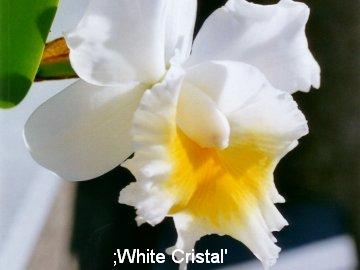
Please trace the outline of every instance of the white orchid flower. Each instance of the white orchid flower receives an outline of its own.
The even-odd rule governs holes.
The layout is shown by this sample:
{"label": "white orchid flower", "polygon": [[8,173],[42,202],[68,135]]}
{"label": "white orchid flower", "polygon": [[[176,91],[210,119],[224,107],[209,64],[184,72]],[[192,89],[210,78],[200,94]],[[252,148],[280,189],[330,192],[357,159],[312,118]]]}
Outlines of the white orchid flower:
{"label": "white orchid flower", "polygon": [[[280,251],[271,232],[279,230],[288,223],[273,205],[284,201],[275,188],[273,174],[276,165],[283,156],[297,145],[298,139],[308,133],[307,123],[290,94],[298,90],[305,91],[320,85],[320,68],[309,51],[304,29],[310,12],[306,4],[284,0],[275,5],[256,5],[243,0],[230,0],[207,19],[192,45],[192,40],[196,10],[196,0],[92,0],[80,24],[67,37],[72,65],[81,79],[37,109],[26,124],[25,133],[27,144],[35,160],[66,179],[85,180],[101,175],[122,163],[133,173],[137,180],[121,192],[119,201],[136,207],[138,223],[158,224],[167,216],[173,216],[178,234],[176,247],[190,252],[198,239],[207,234],[229,235],[245,244],[267,267],[275,263]],[[133,151],[136,157],[123,163]]]}

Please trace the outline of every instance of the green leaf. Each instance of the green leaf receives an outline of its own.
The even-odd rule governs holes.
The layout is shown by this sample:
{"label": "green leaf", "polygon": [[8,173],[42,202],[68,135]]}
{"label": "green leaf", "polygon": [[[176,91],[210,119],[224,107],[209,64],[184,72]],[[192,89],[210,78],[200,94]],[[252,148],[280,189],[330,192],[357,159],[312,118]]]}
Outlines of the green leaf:
{"label": "green leaf", "polygon": [[60,79],[75,78],[77,77],[77,75],[71,66],[69,58],[69,49],[66,44],[64,38],[60,38],[46,44],[42,59],[35,79],[36,81]]}
{"label": "green leaf", "polygon": [[24,98],[30,87],[34,79],[40,63],[45,44],[57,7],[59,0],[0,0],[0,107],[7,108],[15,106]]}

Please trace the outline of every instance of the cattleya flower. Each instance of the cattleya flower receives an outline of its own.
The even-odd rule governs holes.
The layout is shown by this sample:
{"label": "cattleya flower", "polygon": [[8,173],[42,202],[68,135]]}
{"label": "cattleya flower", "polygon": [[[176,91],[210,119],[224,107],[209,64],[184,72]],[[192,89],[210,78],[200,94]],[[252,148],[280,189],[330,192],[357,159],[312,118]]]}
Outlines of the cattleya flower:
{"label": "cattleya flower", "polygon": [[[155,225],[168,216],[173,217],[178,234],[175,247],[190,252],[198,239],[207,234],[228,235],[244,243],[267,268],[275,263],[280,250],[271,232],[281,230],[287,223],[273,204],[284,202],[274,186],[273,172],[280,159],[297,145],[298,139],[308,133],[307,122],[290,94],[296,91],[307,91],[313,86],[318,88],[320,83],[320,69],[309,50],[304,30],[310,11],[305,4],[288,0],[281,0],[278,4],[265,6],[253,4],[243,0],[230,0],[207,19],[193,42],[193,32],[196,14],[196,0],[92,0],[78,26],[67,35],[71,64],[81,79],[39,107],[30,118],[25,128],[25,138],[34,160],[68,180],[85,180],[99,176],[121,164],[132,172],[137,179],[120,193],[120,202],[134,206],[137,210],[137,222]],[[134,152],[134,158],[126,160]]]}

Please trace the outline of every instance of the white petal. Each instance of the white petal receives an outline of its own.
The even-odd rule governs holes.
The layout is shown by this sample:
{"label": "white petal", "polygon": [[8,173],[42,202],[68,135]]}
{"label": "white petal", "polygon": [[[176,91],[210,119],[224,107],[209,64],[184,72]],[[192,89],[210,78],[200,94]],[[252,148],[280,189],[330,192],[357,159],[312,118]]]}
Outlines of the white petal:
{"label": "white petal", "polygon": [[184,83],[181,92],[179,100],[177,116],[177,123],[184,133],[200,145],[200,146],[209,148],[214,147],[222,149],[227,147],[229,142],[230,130],[229,124],[225,116],[217,107],[214,101],[211,100],[205,93],[188,83]]}
{"label": "white petal", "polygon": [[165,71],[164,40],[165,40],[166,0],[111,0],[105,1],[91,0],[84,16],[76,28],[68,34],[66,39],[69,47],[71,64],[79,76],[86,81],[98,85],[106,85],[133,84],[139,82],[151,84],[157,82],[163,75]]}
{"label": "white petal", "polygon": [[25,139],[32,156],[41,165],[53,171],[66,180],[85,180],[94,178],[103,174],[117,166],[127,158],[133,151],[131,143],[130,129],[134,112],[144,91],[141,87],[129,90],[116,87],[106,87],[94,86],[79,80],[40,106],[31,116],[25,126]]}
{"label": "white petal", "polygon": [[260,212],[254,211],[250,217],[249,217],[247,225],[245,229],[236,231],[234,237],[241,240],[254,254],[262,263],[266,270],[275,264],[279,256],[281,249],[274,243],[276,240],[270,231],[271,231],[267,226]]}
{"label": "white petal", "polygon": [[275,203],[285,203],[285,198],[279,194],[279,193],[274,183],[273,175],[271,181],[269,181],[271,184],[269,188],[269,196],[272,202]]}
{"label": "white petal", "polygon": [[[176,243],[173,247],[168,248],[166,251],[169,255],[176,249],[181,249],[184,253],[188,252],[190,253],[195,246],[196,242],[203,236],[208,234],[206,230],[191,217],[191,215],[183,214],[178,214],[173,216],[174,222],[176,229],[178,237]],[[187,270],[187,264],[184,258],[176,258],[179,260],[184,259],[180,265],[179,270]],[[175,255],[180,255],[179,253]]]}
{"label": "white petal", "polygon": [[163,82],[156,85],[151,90],[147,90],[143,96],[134,116],[132,135],[134,146],[135,154],[134,158],[128,160],[121,165],[127,168],[133,173],[137,180],[136,183],[131,184],[121,191],[120,195],[119,202],[134,206],[137,210],[138,220],[145,221],[152,225],[156,225],[164,219],[173,203],[173,199],[165,194],[161,189],[161,182],[166,180],[171,170],[171,166],[169,166],[166,148],[164,144],[172,135],[175,131],[176,127],[176,112],[177,104],[182,82],[183,74],[181,70],[175,69],[171,69],[167,74]]}
{"label": "white petal", "polygon": [[169,210],[173,203],[171,199],[162,192],[155,187],[150,188],[145,185],[140,185],[137,183],[132,183],[122,190],[120,194],[119,201],[121,203],[136,207],[137,211],[136,212],[137,216],[136,219],[138,222],[138,226],[146,222],[154,226],[162,221],[167,214]]}
{"label": "white petal", "polygon": [[263,72],[274,87],[291,93],[299,90],[308,92],[312,85],[317,89],[320,85],[320,68],[309,50],[305,32],[305,26],[309,16],[309,9],[305,4],[288,0],[281,0],[277,5],[258,5],[242,0],[229,0],[225,6],[217,10],[207,19],[195,40],[191,57],[188,66],[211,60],[229,60],[245,62],[258,68]]}
{"label": "white petal", "polygon": [[166,24],[165,56],[166,63],[169,63],[172,58],[176,55],[177,59],[176,60],[181,63],[187,59],[190,53],[193,40],[193,33],[195,24],[197,7],[197,0],[169,0],[168,3],[168,8]]}
{"label": "white petal", "polygon": [[[281,91],[274,88],[268,83],[264,82],[260,89],[253,95],[245,105],[238,110],[228,115],[230,125],[233,132],[260,134],[268,138],[269,141],[274,140],[280,140],[287,146],[286,151],[280,158],[295,147],[297,140],[308,133],[307,121],[290,94]],[[264,145],[268,144],[268,141],[264,141]]]}
{"label": "white petal", "polygon": [[216,104],[219,109],[226,115],[237,110],[246,104],[249,99],[256,94],[267,81],[263,74],[254,67],[241,62],[227,61],[208,61],[187,69],[185,81],[195,86],[200,89],[210,97]]}
{"label": "white petal", "polygon": [[270,231],[278,231],[282,230],[282,228],[288,225],[288,223],[280,213],[275,206],[269,197],[265,197],[260,206],[261,207],[261,211],[265,222]]}

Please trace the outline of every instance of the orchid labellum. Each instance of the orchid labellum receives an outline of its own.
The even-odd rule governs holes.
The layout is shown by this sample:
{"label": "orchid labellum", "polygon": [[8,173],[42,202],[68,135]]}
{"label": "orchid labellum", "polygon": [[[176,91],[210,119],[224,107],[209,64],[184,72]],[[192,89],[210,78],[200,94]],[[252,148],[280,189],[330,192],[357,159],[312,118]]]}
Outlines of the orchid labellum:
{"label": "orchid labellum", "polygon": [[[178,234],[175,247],[190,252],[201,237],[208,234],[228,235],[244,243],[267,268],[275,263],[280,250],[271,232],[281,230],[287,223],[273,204],[284,202],[274,186],[273,172],[280,159],[297,145],[298,139],[308,133],[307,121],[290,94],[297,91],[309,91],[312,86],[318,88],[320,83],[320,69],[309,50],[304,30],[310,11],[305,4],[288,0],[281,0],[278,4],[265,6],[250,3],[244,0],[230,0],[207,19],[193,42],[193,32],[196,14],[197,0],[92,0],[78,26],[66,36],[72,65],[81,79],[39,107],[28,121],[25,130],[26,141],[33,157],[40,164],[68,180],[86,180],[102,175],[120,164],[130,170],[137,180],[121,191],[120,202],[136,207],[138,223],[158,224],[167,216],[173,217]],[[134,158],[126,160],[134,152]]]}

